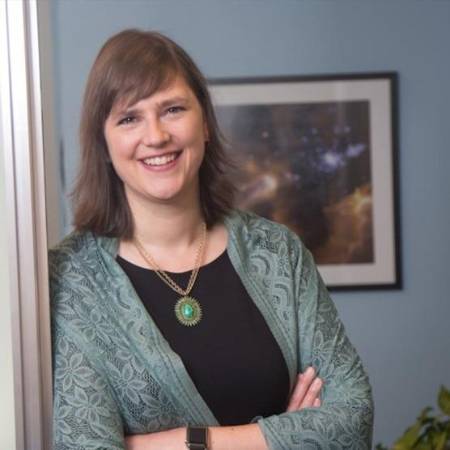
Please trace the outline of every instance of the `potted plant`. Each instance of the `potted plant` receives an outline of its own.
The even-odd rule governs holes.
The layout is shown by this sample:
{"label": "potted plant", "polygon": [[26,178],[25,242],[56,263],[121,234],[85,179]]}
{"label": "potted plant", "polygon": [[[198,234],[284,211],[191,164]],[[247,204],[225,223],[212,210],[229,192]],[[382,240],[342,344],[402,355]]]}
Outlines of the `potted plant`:
{"label": "potted plant", "polygon": [[[440,411],[436,416],[431,414],[432,408],[428,407],[423,410],[415,423],[405,431],[405,432],[395,443],[391,450],[450,450],[450,391],[442,386],[439,392],[438,399],[438,404]],[[378,443],[375,450],[389,450],[388,448]]]}

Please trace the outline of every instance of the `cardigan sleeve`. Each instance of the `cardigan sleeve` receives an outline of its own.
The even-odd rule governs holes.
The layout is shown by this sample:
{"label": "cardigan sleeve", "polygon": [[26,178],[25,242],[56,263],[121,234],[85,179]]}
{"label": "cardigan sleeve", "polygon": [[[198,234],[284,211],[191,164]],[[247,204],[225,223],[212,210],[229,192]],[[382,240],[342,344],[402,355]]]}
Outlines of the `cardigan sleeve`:
{"label": "cardigan sleeve", "polygon": [[325,383],[321,393],[322,406],[318,408],[308,408],[262,419],[258,421],[270,450],[313,449],[344,449],[367,450],[371,448],[373,417],[373,408],[371,390],[368,379],[358,355],[348,339],[335,307],[330,298],[309,251],[300,244],[302,250],[296,270],[297,287],[295,291],[298,317],[298,340],[299,358],[302,372],[311,364]]}
{"label": "cardigan sleeve", "polygon": [[[53,414],[53,450],[97,450],[102,449],[121,450],[125,449],[122,421],[119,410],[102,365],[98,360],[98,353],[93,344],[93,338],[90,334],[89,320],[82,306],[90,292],[83,288],[83,278],[78,274],[72,273],[70,264],[65,261],[59,261],[50,266],[50,286],[52,309],[53,394],[54,403]],[[54,255],[50,255],[50,261],[54,260]]]}

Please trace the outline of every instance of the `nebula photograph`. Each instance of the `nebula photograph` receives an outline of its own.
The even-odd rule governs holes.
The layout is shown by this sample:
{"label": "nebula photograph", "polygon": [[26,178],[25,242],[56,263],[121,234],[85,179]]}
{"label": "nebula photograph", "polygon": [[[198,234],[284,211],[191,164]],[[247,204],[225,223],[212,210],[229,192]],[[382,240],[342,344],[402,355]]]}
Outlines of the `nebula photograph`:
{"label": "nebula photograph", "polygon": [[313,254],[318,264],[349,264],[374,263],[374,255],[370,126],[370,109],[368,100],[302,103],[218,105],[216,111],[220,126],[238,170],[235,176],[239,189],[237,201],[237,208],[251,211],[270,219],[284,224],[298,234]]}

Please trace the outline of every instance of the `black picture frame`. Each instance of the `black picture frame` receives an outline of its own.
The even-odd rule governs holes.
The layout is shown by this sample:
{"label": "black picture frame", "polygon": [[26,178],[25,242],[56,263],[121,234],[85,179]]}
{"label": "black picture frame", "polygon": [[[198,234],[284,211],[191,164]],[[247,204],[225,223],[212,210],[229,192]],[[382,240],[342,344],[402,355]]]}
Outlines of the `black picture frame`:
{"label": "black picture frame", "polygon": [[250,210],[268,218],[285,224],[299,235],[315,257],[320,272],[329,289],[337,290],[372,289],[402,289],[399,227],[398,110],[398,75],[395,71],[345,74],[245,78],[209,79],[209,87],[220,126],[241,173],[236,179],[238,189],[237,208]]}

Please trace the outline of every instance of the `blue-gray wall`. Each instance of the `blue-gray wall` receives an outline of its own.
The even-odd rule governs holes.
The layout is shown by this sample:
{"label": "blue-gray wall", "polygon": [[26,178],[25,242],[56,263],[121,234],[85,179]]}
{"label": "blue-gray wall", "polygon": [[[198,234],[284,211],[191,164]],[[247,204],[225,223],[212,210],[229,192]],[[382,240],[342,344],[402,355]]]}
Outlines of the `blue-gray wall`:
{"label": "blue-gray wall", "polygon": [[448,233],[450,226],[450,112],[450,2],[445,0],[196,0],[133,1],[103,0],[79,1],[55,0],[53,9],[57,102],[61,138],[64,143],[66,167],[73,173],[77,162],[77,130],[81,97],[88,70],[102,42],[113,33],[127,27],[154,29],[167,33],[188,50],[207,75],[212,77],[308,74],[392,70],[398,71],[400,76],[400,210],[404,290],[393,291],[340,293],[333,295],[350,337],[360,353],[369,372],[374,390],[376,413],[374,442],[382,441],[389,444],[413,421],[422,407],[433,403],[440,384],[450,385],[450,296],[447,284],[450,280],[450,247]]}

